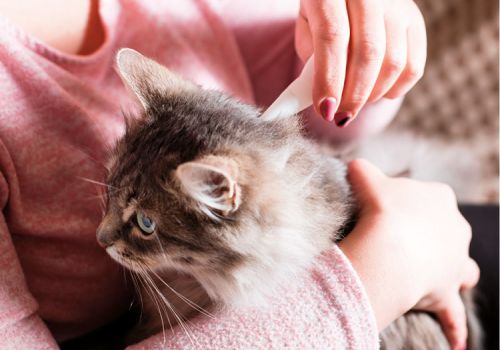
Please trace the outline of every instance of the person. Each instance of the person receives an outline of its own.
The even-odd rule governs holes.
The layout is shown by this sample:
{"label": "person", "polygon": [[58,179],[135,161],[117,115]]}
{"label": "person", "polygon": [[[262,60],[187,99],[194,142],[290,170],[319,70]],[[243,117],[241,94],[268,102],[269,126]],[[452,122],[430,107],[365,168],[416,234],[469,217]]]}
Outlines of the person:
{"label": "person", "polygon": [[[94,181],[102,180],[107,148],[124,132],[120,110],[131,105],[131,100],[112,68],[116,49],[129,46],[204,86],[223,90],[247,102],[267,106],[292,79],[301,66],[294,49],[303,60],[315,53],[314,108],[330,124],[310,127],[325,131],[330,138],[359,137],[382,129],[395,113],[402,97],[422,75],[425,59],[425,29],[420,12],[411,0],[347,1],[330,0],[314,1],[197,1],[163,2],[122,0],[78,1],[49,0],[42,7],[35,1],[16,2],[0,1],[0,81],[3,98],[0,104],[0,197],[3,211],[0,220],[0,348],[50,349],[110,322],[128,309],[132,294],[119,267],[111,261],[95,240],[95,231],[100,219],[99,199],[94,198]],[[154,336],[131,348],[182,348],[201,344],[206,348],[279,348],[287,344],[292,347],[365,349],[378,348],[377,333],[410,308],[436,313],[454,349],[464,348],[466,336],[464,309],[458,292],[476,284],[480,272],[469,256],[470,228],[457,209],[455,196],[447,186],[387,177],[372,165],[360,159],[349,164],[349,178],[362,207],[359,223],[346,239],[321,256],[301,282],[283,291],[265,312],[223,311],[214,320],[196,319],[191,322],[191,337],[179,331]],[[309,116],[312,122],[321,118]]]}

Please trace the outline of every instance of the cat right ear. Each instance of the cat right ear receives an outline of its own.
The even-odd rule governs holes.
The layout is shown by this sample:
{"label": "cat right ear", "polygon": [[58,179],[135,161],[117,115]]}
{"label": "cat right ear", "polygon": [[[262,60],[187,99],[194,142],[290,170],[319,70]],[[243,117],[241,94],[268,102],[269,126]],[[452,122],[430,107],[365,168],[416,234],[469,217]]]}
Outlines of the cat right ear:
{"label": "cat right ear", "polygon": [[188,91],[193,91],[199,87],[194,84],[184,79],[153,60],[146,57],[134,50],[129,48],[124,48],[117,53],[116,60],[117,69],[120,76],[125,84],[137,98],[146,111],[154,102],[155,98],[162,97],[172,97],[183,94]]}
{"label": "cat right ear", "polygon": [[188,162],[180,165],[175,172],[177,179],[180,181],[183,191],[196,201],[203,212],[216,221],[220,218],[213,212],[218,212],[224,217],[228,216],[239,208],[241,200],[241,190],[238,184],[238,166],[233,160],[226,157],[216,156],[208,156],[198,160]]}

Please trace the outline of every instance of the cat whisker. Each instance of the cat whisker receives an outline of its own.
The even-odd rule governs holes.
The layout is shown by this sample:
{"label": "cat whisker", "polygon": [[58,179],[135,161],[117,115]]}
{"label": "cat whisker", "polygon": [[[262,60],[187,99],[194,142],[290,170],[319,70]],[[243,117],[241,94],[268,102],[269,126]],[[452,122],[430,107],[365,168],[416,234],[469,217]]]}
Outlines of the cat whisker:
{"label": "cat whisker", "polygon": [[185,302],[194,309],[208,317],[215,319],[215,316],[212,314],[207,310],[197,304],[188,298],[177,292],[174,288],[169,285],[162,279],[157,275],[155,274],[157,278],[159,278],[162,283],[168,288],[177,296]]}
{"label": "cat whisker", "polygon": [[[135,302],[136,304],[135,294],[134,297],[131,302],[129,306],[128,312],[129,311],[131,311],[134,306]],[[135,281],[133,276],[131,276],[131,280],[133,284],[134,290],[136,293],[138,289],[138,288]],[[141,308],[141,315],[142,313],[142,306]]]}
{"label": "cat whisker", "polygon": [[183,322],[182,317],[179,316],[173,307],[159,290],[158,288],[149,275],[146,270],[142,267],[143,271],[143,275],[145,279],[149,281],[150,286],[157,292],[157,296],[160,297],[160,298],[171,311],[174,316],[177,320],[179,324],[183,329],[186,334],[190,340],[193,346],[195,346],[195,341],[198,346],[200,345],[194,336],[190,333],[188,329],[190,329],[189,325],[187,323]]}
{"label": "cat whisker", "polygon": [[97,165],[103,168],[103,169],[107,170],[107,169],[103,161],[96,159],[93,155],[92,157],[91,153],[95,153],[88,147],[86,147],[80,144],[77,147],[70,144],[66,144],[65,147],[67,147],[75,151],[75,154],[79,154],[83,156],[84,156],[85,159],[89,160],[96,165]]}
{"label": "cat whisker", "polygon": [[[158,303],[162,305],[162,310],[167,318],[168,323],[169,327],[174,334],[175,332],[174,327],[171,322],[168,314],[168,310],[164,308],[167,307],[171,311],[173,315],[177,320],[179,324],[186,334],[194,346],[193,341],[190,334],[183,324],[181,319],[178,316],[172,306],[166,298],[160,292],[155,284],[145,270],[143,268],[144,272],[141,274],[144,278],[145,283],[146,282],[151,293],[155,294],[155,300],[158,300]],[[165,339],[165,329],[163,329],[163,334]]]}
{"label": "cat whisker", "polygon": [[[180,293],[179,293],[164,280],[156,273],[150,268],[147,269],[153,274],[168,288],[176,295],[194,309],[207,316],[215,320],[215,316],[208,311]],[[167,259],[166,254],[160,241],[158,237],[155,237],[157,241],[163,256],[166,261]]]}
{"label": "cat whisker", "polygon": [[120,189],[111,185],[107,184],[106,183],[91,179],[85,177],[77,176],[79,179],[90,183],[102,186],[104,186],[104,187],[116,190],[120,190]]}
{"label": "cat whisker", "polygon": [[103,200],[103,195],[101,194],[97,194],[99,195],[95,195],[84,197],[81,199],[84,200],[92,201],[99,200],[101,202],[102,198]]}
{"label": "cat whisker", "polygon": [[[154,292],[150,286],[149,285],[146,279],[142,279],[140,278],[139,280],[145,289],[146,292],[150,295],[151,299],[154,303],[158,310],[162,326],[163,342],[163,344],[166,344],[166,335],[164,322],[162,313],[166,312],[165,311],[160,305],[160,304],[156,297]],[[164,313],[167,317],[168,319],[168,314]],[[169,323],[170,325],[170,320]]]}
{"label": "cat whisker", "polygon": [[87,201],[98,202],[98,204],[101,210],[101,211],[103,218],[106,212],[106,206],[107,208],[106,201],[107,193],[105,192],[100,193],[98,192],[97,194],[88,196],[82,198],[83,201]]}
{"label": "cat whisker", "polygon": [[162,309],[167,317],[167,320],[169,324],[170,329],[174,329],[170,321],[167,310],[164,308],[167,307],[170,309],[170,304],[164,297],[158,289],[156,285],[149,275],[146,270],[143,266],[140,266],[141,271],[143,271],[139,274],[141,275],[144,281],[150,288],[150,290],[155,292],[155,294],[159,301],[163,301],[162,308]]}
{"label": "cat whisker", "polygon": [[139,322],[142,321],[143,311],[144,308],[142,294],[137,281],[137,277],[135,272],[131,271],[130,270],[131,274],[132,275],[130,275],[134,285],[135,290],[136,290],[138,295],[137,296],[139,299],[141,307],[140,310]]}
{"label": "cat whisker", "polygon": [[171,324],[170,318],[166,309],[165,310],[165,306],[169,308],[170,309],[172,309],[170,304],[161,293],[158,289],[156,285],[147,272],[146,267],[141,264],[140,263],[139,267],[141,271],[140,275],[143,279],[145,283],[146,283],[151,287],[153,288],[157,295],[160,299],[159,301],[163,300],[162,309],[165,314],[165,317],[166,315],[169,326],[169,327],[174,333],[172,322]]}
{"label": "cat whisker", "polygon": [[215,316],[208,311],[180,293],[178,292],[166,282],[157,274],[152,270],[150,268],[149,271],[155,275],[155,277],[174,293],[177,296],[187,304],[197,311],[215,320]]}

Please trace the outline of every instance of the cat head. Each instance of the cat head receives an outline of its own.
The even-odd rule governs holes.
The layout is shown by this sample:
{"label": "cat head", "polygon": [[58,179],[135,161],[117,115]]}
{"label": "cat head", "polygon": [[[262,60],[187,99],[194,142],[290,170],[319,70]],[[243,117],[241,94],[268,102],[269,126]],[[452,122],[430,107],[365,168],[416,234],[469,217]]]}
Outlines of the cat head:
{"label": "cat head", "polygon": [[125,134],[116,146],[109,165],[107,211],[97,231],[98,241],[116,261],[135,271],[174,269],[189,273],[196,277],[212,297],[222,299],[242,289],[253,288],[257,280],[272,271],[290,268],[279,259],[294,261],[296,265],[313,249],[312,244],[304,238],[305,225],[302,200],[309,194],[302,183],[314,169],[313,164],[302,164],[297,167],[288,166],[300,150],[301,142],[299,125],[292,121],[266,122],[258,119],[258,111],[218,92],[206,90],[182,78],[155,62],[130,49],[124,49],[118,54],[117,63],[119,75],[143,107],[139,115],[128,120]]}

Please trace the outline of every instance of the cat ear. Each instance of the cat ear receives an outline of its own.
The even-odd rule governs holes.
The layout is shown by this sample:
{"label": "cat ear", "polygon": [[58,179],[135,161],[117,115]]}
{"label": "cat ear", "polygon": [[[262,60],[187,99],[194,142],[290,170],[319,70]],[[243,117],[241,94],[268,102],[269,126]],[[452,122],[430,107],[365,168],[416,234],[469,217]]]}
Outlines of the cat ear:
{"label": "cat ear", "polygon": [[227,216],[238,209],[241,201],[241,190],[237,183],[238,177],[238,167],[235,161],[225,157],[215,156],[208,156],[196,161],[193,161],[182,164],[176,169],[175,173],[182,186],[183,190],[192,198],[198,202],[202,211],[214,219],[218,219],[213,210],[221,212],[223,216]]}
{"label": "cat ear", "polygon": [[198,88],[196,85],[184,79],[153,60],[146,57],[133,49],[123,48],[117,54],[116,59],[117,69],[120,76],[125,84],[134,94],[138,99],[146,111],[154,101],[155,96],[172,96],[179,95],[187,91],[192,91]]}

